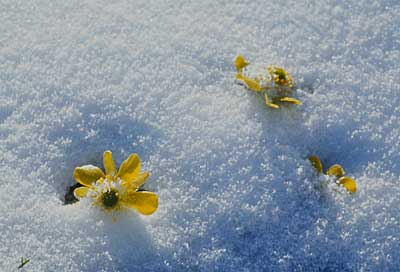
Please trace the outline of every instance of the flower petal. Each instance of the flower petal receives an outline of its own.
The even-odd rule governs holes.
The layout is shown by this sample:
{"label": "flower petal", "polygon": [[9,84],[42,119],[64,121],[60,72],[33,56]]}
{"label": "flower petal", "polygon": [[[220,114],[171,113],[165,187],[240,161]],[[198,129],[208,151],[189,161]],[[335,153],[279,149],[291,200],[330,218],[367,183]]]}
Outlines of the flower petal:
{"label": "flower petal", "polygon": [[88,187],[79,187],[75,189],[74,192],[73,191],[75,197],[79,199],[86,197],[86,195],[89,189]]}
{"label": "flower petal", "polygon": [[243,78],[241,79],[245,84],[247,88],[254,91],[259,92],[262,90],[260,83],[257,80],[253,79],[243,76]]}
{"label": "flower petal", "polygon": [[246,87],[251,90],[258,92],[262,91],[262,88],[258,80],[250,78],[245,76],[239,72],[239,73],[236,74],[236,78],[239,82],[240,81],[245,84]]}
{"label": "flower petal", "polygon": [[149,174],[148,172],[144,172],[139,174],[138,175],[134,180],[131,180],[133,181],[129,184],[133,187],[137,189],[144,184],[149,176]]}
{"label": "flower petal", "polygon": [[235,78],[238,80],[241,80],[242,81],[244,77],[239,71],[238,73],[237,73]]}
{"label": "flower petal", "polygon": [[316,169],[318,173],[322,173],[323,169],[323,168],[322,164],[320,160],[317,156],[313,155],[309,157],[309,160],[315,169]]}
{"label": "flower petal", "polygon": [[105,176],[102,170],[99,168],[92,165],[86,165],[84,166],[75,168],[73,176],[77,182],[87,187],[91,187],[92,184],[101,178],[104,178]]}
{"label": "flower petal", "polygon": [[158,195],[152,192],[142,191],[138,191],[140,192],[132,192],[130,193],[121,201],[123,206],[137,210],[140,213],[145,215],[149,215],[155,212],[158,206]]}
{"label": "flower petal", "polygon": [[127,182],[130,182],[135,179],[138,175],[140,171],[140,159],[138,155],[136,154],[131,154],[121,165],[118,172],[117,176],[123,180]]}
{"label": "flower petal", "polygon": [[344,177],[345,172],[341,165],[337,164],[336,164],[332,166],[326,171],[326,173],[327,175],[332,176],[336,176],[338,178],[342,177],[343,175]]}
{"label": "flower petal", "polygon": [[109,175],[114,176],[117,172],[113,158],[112,153],[112,152],[108,150],[103,153],[103,164],[105,169],[106,175]]}
{"label": "flower petal", "polygon": [[266,105],[270,107],[275,109],[279,109],[280,108],[279,105],[272,103],[272,102],[267,95],[268,94],[264,94],[265,102]]}
{"label": "flower petal", "polygon": [[284,97],[280,99],[280,101],[289,103],[297,105],[302,105],[302,102],[299,100],[294,98],[288,97]]}
{"label": "flower petal", "polygon": [[240,70],[249,64],[242,55],[238,55],[235,59],[234,64],[237,70]]}
{"label": "flower petal", "polygon": [[355,193],[357,189],[356,182],[351,178],[346,176],[339,178],[338,182],[350,192],[353,193]]}

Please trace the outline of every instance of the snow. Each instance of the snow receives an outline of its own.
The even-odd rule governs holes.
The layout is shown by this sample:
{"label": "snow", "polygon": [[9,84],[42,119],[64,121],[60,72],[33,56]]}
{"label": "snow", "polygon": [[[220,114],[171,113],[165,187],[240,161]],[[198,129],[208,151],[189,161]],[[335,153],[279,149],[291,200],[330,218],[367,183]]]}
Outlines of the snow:
{"label": "snow", "polygon": [[[0,268],[5,271],[16,270],[22,256],[31,260],[22,270],[31,271],[396,271],[400,265],[400,151],[400,15],[399,1],[352,0],[348,1],[126,1],[82,1],[0,0],[0,173]],[[140,154],[144,169],[152,174],[144,188],[159,193],[159,210],[147,217],[132,213],[120,214],[117,220],[86,203],[64,205],[64,196],[68,187],[74,184],[72,174],[75,167],[88,164],[102,166],[102,151],[111,149],[118,165],[132,152]],[[277,65],[287,70],[298,84],[297,96],[304,105],[276,110],[266,108],[263,99],[235,83],[233,61],[236,54],[243,54],[249,61]],[[336,187],[317,189],[328,178],[317,175],[306,158],[316,153],[326,166],[339,162],[357,182],[358,192],[351,196]]]}

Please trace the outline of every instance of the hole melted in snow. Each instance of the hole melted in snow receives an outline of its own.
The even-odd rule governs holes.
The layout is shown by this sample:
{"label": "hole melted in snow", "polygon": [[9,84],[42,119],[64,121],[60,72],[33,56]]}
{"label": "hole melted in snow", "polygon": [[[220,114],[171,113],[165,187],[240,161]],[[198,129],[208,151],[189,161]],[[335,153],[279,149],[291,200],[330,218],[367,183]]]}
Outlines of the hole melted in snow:
{"label": "hole melted in snow", "polygon": [[78,200],[74,195],[74,190],[79,187],[82,187],[82,185],[78,183],[75,183],[75,184],[66,188],[66,192],[64,196],[64,205],[72,204],[77,202]]}

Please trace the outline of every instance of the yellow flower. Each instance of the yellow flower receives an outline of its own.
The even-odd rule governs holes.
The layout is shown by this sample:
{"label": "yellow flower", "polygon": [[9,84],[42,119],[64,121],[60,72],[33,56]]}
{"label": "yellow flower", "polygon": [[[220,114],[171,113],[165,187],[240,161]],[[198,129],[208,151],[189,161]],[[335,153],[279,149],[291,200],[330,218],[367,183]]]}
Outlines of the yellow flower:
{"label": "yellow flower", "polygon": [[[337,164],[336,164],[332,166],[326,171],[326,175],[331,176],[335,176],[336,178],[336,182],[337,184],[342,186],[346,189],[351,193],[355,193],[357,189],[357,186],[355,180],[349,177],[345,176],[345,172],[341,165]],[[323,173],[323,168],[322,164],[320,160],[317,156],[313,155],[309,157],[309,160],[314,167],[317,171],[319,173]]]}
{"label": "yellow flower", "polygon": [[237,71],[236,80],[245,85],[250,90],[264,94],[265,105],[275,109],[281,108],[279,104],[285,104],[285,103],[298,105],[302,105],[302,102],[296,98],[290,97],[294,90],[294,81],[290,74],[282,68],[274,66],[268,66],[268,67],[256,65],[251,65],[243,56],[239,55],[234,59],[234,64]]}
{"label": "yellow flower", "polygon": [[103,155],[103,162],[106,174],[99,168],[92,165],[87,165],[75,168],[74,175],[75,180],[83,186],[75,189],[74,194],[77,199],[88,198],[91,200],[93,205],[98,206],[107,211],[113,211],[123,209],[136,209],[140,214],[149,215],[155,212],[158,206],[158,197],[156,193],[145,191],[138,191],[140,187],[145,183],[150,173],[146,172],[140,173],[140,157],[136,154],[131,154],[121,165],[117,172],[111,151],[105,151]]}

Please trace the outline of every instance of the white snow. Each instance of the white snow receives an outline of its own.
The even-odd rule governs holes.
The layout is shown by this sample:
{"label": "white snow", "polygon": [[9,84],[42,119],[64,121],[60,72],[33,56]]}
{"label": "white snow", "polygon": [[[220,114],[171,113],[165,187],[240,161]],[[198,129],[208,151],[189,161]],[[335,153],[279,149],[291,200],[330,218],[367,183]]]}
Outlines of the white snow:
{"label": "white snow", "polygon": [[[0,271],[15,271],[22,256],[31,260],[20,271],[391,271],[400,268],[400,6],[397,0],[299,1],[186,1],[125,0],[117,1],[84,1],[0,0]],[[117,221],[84,202],[72,205],[63,205],[66,188],[74,184],[72,174],[75,167],[88,164],[102,166],[102,152],[111,149],[118,165],[132,152],[140,154],[144,169],[152,174],[144,188],[159,193],[159,209],[155,214],[145,217],[132,213],[120,215]],[[233,58],[242,53],[249,61],[277,65],[286,69],[298,84],[298,98],[304,105],[278,110],[267,109],[261,97],[234,83]],[[329,187],[322,191],[317,189],[326,177],[318,177],[307,160],[310,154],[318,154],[326,166],[339,162],[357,182],[358,192],[353,195],[335,191],[338,187]]]}

